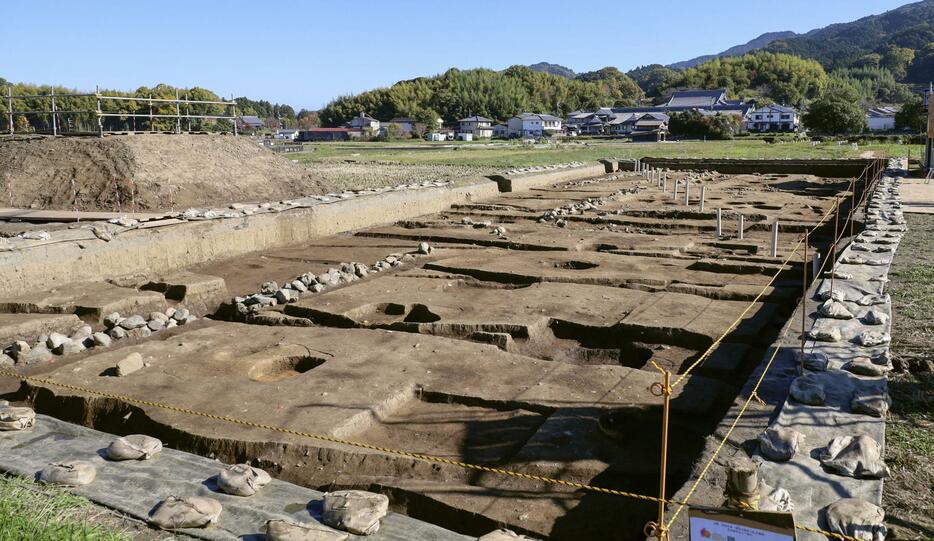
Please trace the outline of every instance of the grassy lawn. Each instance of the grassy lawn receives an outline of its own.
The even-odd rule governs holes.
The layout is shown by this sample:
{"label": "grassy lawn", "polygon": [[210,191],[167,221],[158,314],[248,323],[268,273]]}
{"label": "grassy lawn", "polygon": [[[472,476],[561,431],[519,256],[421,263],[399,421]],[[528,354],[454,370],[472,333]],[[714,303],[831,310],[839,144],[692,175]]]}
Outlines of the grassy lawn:
{"label": "grassy lawn", "polygon": [[934,361],[930,353],[934,343],[934,216],[908,214],[907,218],[909,231],[901,241],[893,263],[888,290],[892,296],[893,308],[892,341],[891,350],[893,362],[900,371],[890,377],[891,408],[886,427],[886,459],[892,474],[884,483],[883,505],[890,528],[890,539],[934,539],[934,371]]}
{"label": "grassy lawn", "polygon": [[603,158],[671,157],[773,159],[810,158],[857,158],[869,151],[881,156],[919,156],[922,150],[921,145],[879,144],[862,145],[857,148],[833,143],[824,143],[813,146],[808,142],[781,143],[769,144],[761,140],[737,139],[733,141],[641,143],[630,143],[607,141],[594,141],[547,145],[525,145],[507,142],[475,143],[434,143],[411,140],[386,143],[321,143],[313,145],[314,151],[292,154],[288,158],[307,163],[344,161],[426,165],[454,165],[504,168],[543,165],[575,161],[591,161]]}
{"label": "grassy lawn", "polygon": [[23,540],[44,541],[70,541],[74,540],[89,541],[129,541],[131,537],[123,532],[95,524],[93,513],[101,511],[87,500],[60,489],[38,485],[25,479],[0,475],[0,541],[19,541]]}

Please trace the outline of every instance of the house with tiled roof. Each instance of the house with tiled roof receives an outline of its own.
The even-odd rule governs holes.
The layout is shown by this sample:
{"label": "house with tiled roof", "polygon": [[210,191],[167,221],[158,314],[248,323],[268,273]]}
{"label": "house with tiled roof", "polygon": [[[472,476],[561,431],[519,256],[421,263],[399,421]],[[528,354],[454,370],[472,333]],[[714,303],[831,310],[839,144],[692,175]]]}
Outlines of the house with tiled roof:
{"label": "house with tiled roof", "polygon": [[774,104],[757,108],[751,111],[748,115],[745,124],[746,130],[752,132],[796,132],[800,127],[800,116],[798,110],[792,107]]}
{"label": "house with tiled roof", "polygon": [[482,116],[470,116],[459,120],[459,127],[458,134],[470,134],[475,138],[489,138],[493,136],[493,120]]}
{"label": "house with tiled roof", "polygon": [[508,137],[538,138],[551,136],[562,132],[562,119],[552,115],[532,113],[521,113],[509,119],[507,123]]}

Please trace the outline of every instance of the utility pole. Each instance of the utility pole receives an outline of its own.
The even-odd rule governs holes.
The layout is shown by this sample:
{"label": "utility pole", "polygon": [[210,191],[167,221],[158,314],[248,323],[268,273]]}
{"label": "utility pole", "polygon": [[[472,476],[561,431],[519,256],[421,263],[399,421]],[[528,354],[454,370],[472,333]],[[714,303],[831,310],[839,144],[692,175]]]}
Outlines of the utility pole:
{"label": "utility pole", "polygon": [[934,166],[934,102],[934,83],[929,83],[929,89],[925,96],[924,102],[927,106],[928,112],[927,126],[925,144],[924,168],[929,175]]}

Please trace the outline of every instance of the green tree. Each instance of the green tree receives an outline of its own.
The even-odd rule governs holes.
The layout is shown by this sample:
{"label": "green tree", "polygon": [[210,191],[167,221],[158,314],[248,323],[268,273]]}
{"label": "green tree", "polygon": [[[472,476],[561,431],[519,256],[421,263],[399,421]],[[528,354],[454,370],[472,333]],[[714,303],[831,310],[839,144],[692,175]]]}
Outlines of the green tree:
{"label": "green tree", "polygon": [[909,130],[916,133],[922,132],[926,130],[928,112],[924,106],[923,100],[919,95],[916,98],[904,104],[901,110],[895,116],[895,120],[896,128],[900,130]]}
{"label": "green tree", "polygon": [[934,76],[934,42],[930,42],[919,50],[909,69],[906,80],[910,82],[925,84],[930,83]]}
{"label": "green tree", "polygon": [[735,133],[739,131],[742,121],[737,115],[719,113],[714,115],[703,114],[695,109],[671,114],[669,125],[669,132],[675,136],[712,139],[732,139]]}
{"label": "green tree", "polygon": [[859,104],[842,96],[829,92],[811,104],[810,108],[803,116],[802,120],[807,127],[815,132],[838,135],[860,133],[866,130],[867,124],[865,115]]}
{"label": "green tree", "polygon": [[888,45],[883,52],[880,66],[889,70],[897,80],[901,80],[905,78],[909,68],[915,57],[916,53],[913,49],[892,45]]}

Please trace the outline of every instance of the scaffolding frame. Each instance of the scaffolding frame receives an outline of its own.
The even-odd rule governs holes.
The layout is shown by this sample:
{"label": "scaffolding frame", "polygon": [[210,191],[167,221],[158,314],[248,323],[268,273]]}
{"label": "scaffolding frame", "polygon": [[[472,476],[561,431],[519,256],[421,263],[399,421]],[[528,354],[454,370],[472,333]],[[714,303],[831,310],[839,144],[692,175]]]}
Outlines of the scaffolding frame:
{"label": "scaffolding frame", "polygon": [[[64,115],[90,115],[96,117],[99,137],[112,133],[155,133],[154,119],[175,118],[175,134],[182,134],[182,119],[187,120],[187,132],[191,133],[191,120],[231,120],[234,135],[238,135],[237,119],[237,103],[233,101],[191,100],[186,96],[181,98],[179,89],[175,89],[176,99],[145,97],[116,96],[102,94],[97,86],[94,93],[74,93],[56,94],[53,88],[48,94],[14,95],[10,86],[5,97],[7,102],[6,113],[9,135],[16,134],[14,119],[15,115],[32,115],[50,119],[51,135],[56,136],[62,134],[60,118]],[[104,130],[104,118],[149,118],[149,130],[137,130],[135,124],[131,130]],[[102,109],[104,100],[136,102],[149,105],[149,113],[112,111]],[[91,108],[84,110],[65,110],[57,108],[56,98],[63,99],[89,97],[96,99],[96,109]],[[13,110],[13,99],[30,99],[49,100],[51,108],[34,110]],[[191,105],[223,105],[226,112],[231,114],[217,115],[209,115],[191,114]],[[153,113],[153,104],[175,105],[175,114]],[[186,113],[181,112],[184,103]]]}

